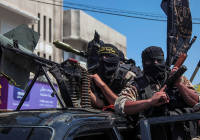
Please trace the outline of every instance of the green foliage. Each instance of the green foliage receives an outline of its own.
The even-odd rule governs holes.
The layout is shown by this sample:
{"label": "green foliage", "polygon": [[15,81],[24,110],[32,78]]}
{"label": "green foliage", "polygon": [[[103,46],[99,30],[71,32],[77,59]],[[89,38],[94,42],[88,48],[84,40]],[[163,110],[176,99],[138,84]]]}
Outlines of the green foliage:
{"label": "green foliage", "polygon": [[200,84],[194,86],[196,91],[200,94]]}

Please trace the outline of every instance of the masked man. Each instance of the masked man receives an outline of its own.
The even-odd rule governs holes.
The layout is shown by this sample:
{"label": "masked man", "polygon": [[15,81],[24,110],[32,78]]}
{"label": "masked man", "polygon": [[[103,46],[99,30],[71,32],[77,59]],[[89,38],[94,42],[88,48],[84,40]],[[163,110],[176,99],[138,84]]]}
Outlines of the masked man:
{"label": "masked man", "polygon": [[[199,96],[192,87],[190,83],[186,79],[181,78],[176,81],[173,87],[167,87],[167,89],[161,87],[169,76],[169,68],[165,67],[164,54],[161,48],[156,46],[152,46],[145,49],[142,53],[142,59],[144,76],[135,79],[130,85],[123,89],[118,97],[115,102],[115,111],[121,114],[136,115],[143,117],[151,117],[167,115],[178,115],[182,113],[190,113],[194,111],[193,107],[195,108],[199,101]],[[188,136],[188,138],[186,134],[187,132],[183,132],[184,128],[185,129],[184,125],[178,125],[180,124],[172,126],[174,127],[169,127],[170,129],[163,128],[162,126],[156,126],[156,129],[151,128],[152,135],[152,139],[158,140],[162,139],[163,140],[174,140],[180,138],[180,140],[184,138],[189,139],[195,136]],[[176,72],[177,68],[174,68],[170,73]],[[195,128],[196,126],[194,123],[193,127]]]}
{"label": "masked man", "polygon": [[[98,52],[99,58],[99,62],[98,60],[99,66],[96,74],[90,76],[93,80],[95,84],[92,85],[90,93],[92,101],[95,107],[100,108],[104,107],[102,106],[114,105],[115,100],[117,99],[118,95],[128,82],[132,80],[135,76],[134,72],[129,71],[125,68],[121,68],[120,66],[120,62],[119,51],[114,45],[110,44],[103,44],[105,45],[101,46]],[[95,86],[98,88],[93,88]]]}

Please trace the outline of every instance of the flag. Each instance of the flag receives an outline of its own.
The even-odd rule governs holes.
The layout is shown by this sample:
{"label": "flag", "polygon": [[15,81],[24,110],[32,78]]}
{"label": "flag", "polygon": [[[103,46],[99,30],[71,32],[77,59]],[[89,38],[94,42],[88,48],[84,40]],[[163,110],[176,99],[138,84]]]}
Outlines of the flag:
{"label": "flag", "polygon": [[169,67],[170,66],[175,63],[175,62],[181,53],[185,52],[189,46],[190,40],[191,40],[192,30],[192,21],[191,14],[189,6],[189,0],[162,0],[161,7],[166,15],[167,15],[167,56],[166,63]]}

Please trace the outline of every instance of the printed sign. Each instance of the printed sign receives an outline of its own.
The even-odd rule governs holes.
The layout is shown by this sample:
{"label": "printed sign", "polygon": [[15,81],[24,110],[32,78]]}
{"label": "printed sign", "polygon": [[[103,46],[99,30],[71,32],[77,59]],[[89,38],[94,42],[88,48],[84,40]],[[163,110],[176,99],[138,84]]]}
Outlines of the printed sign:
{"label": "printed sign", "polygon": [[[32,109],[49,108],[56,108],[57,106],[57,101],[56,97],[57,96],[53,97],[51,95],[53,91],[49,85],[45,83],[37,82],[36,82],[32,88],[23,105],[21,109]],[[18,88],[11,85],[9,85],[8,94],[8,109],[16,109],[20,101],[25,93],[24,91]]]}

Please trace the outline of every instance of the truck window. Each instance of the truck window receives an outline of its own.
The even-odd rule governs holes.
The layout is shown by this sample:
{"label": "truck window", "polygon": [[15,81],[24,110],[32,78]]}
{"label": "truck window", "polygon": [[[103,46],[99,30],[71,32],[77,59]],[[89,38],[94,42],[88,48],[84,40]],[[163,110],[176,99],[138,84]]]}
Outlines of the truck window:
{"label": "truck window", "polygon": [[124,139],[122,140],[136,139],[137,138],[135,130],[132,128],[122,127],[118,127],[118,129],[122,138]]}
{"label": "truck window", "polygon": [[104,139],[109,140],[117,140],[117,138],[115,134],[112,129],[107,129],[103,130],[92,130],[86,131],[77,135],[73,140],[106,140]]}
{"label": "truck window", "polygon": [[33,127],[0,127],[0,139],[3,140],[12,140],[16,139],[23,140],[47,140],[51,139],[52,135],[52,133],[51,129],[47,128]]}

